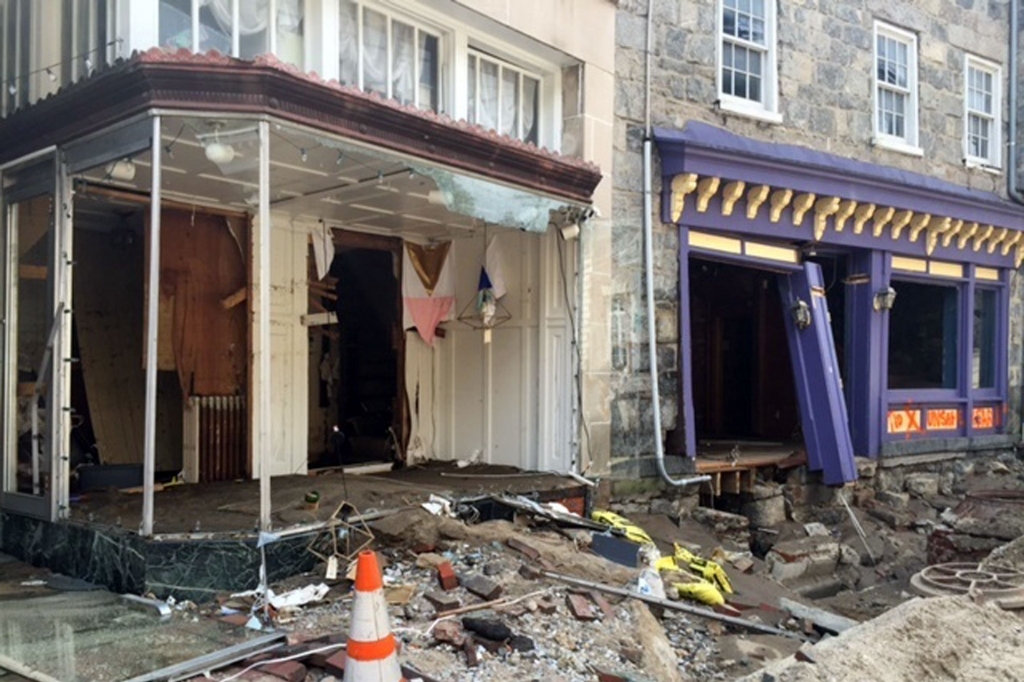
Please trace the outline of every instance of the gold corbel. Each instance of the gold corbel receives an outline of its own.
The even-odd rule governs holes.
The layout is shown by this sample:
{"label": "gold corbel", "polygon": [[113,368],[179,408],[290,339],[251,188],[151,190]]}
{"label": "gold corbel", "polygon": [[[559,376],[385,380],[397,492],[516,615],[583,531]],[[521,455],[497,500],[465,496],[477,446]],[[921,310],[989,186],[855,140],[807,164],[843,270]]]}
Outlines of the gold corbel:
{"label": "gold corbel", "polygon": [[1022,233],[1019,231],[1014,231],[1012,236],[1003,242],[1003,245],[1001,255],[1006,256],[1020,241],[1022,237]]}
{"label": "gold corbel", "polygon": [[782,211],[789,205],[792,199],[793,193],[791,189],[781,189],[771,193],[771,200],[770,221],[775,224],[780,220]]}
{"label": "gold corbel", "polygon": [[957,241],[957,247],[960,251],[964,249],[968,241],[976,235],[980,228],[979,222],[972,222],[964,228],[963,227]]}
{"label": "gold corbel", "polygon": [[742,195],[745,187],[745,182],[741,181],[734,181],[726,184],[722,193],[722,216],[731,216],[735,205],[738,200]]}
{"label": "gold corbel", "polygon": [[1024,261],[1024,244],[1018,244],[1017,249],[1014,261],[1014,267],[1019,269]]}
{"label": "gold corbel", "polygon": [[942,244],[944,248],[949,246],[955,236],[956,237],[960,233],[965,223],[962,219],[957,219],[952,221],[951,226],[943,233],[942,240]]}
{"label": "gold corbel", "polygon": [[840,199],[836,197],[825,197],[817,200],[815,204],[814,231],[814,240],[819,242],[824,235],[827,226],[827,219],[838,211],[840,204]]}
{"label": "gold corbel", "polygon": [[1000,243],[1009,235],[1009,228],[1000,228],[993,236],[988,243],[987,253],[993,254]]}
{"label": "gold corbel", "polygon": [[932,218],[931,214],[916,214],[911,221],[909,237],[911,242],[916,242],[921,233],[928,228]]}
{"label": "gold corbel", "polygon": [[678,223],[684,211],[685,201],[686,196],[696,190],[698,174],[693,173],[677,174],[672,180],[671,187],[671,198],[672,202],[671,217],[673,223]]}
{"label": "gold corbel", "polygon": [[972,246],[973,251],[978,252],[983,244],[993,233],[995,229],[993,225],[988,225],[980,229],[979,233],[975,237]]}
{"label": "gold corbel", "polygon": [[885,228],[892,219],[895,213],[895,209],[891,207],[886,207],[875,212],[874,216],[872,232],[873,236],[877,238],[882,236],[882,234]]}
{"label": "gold corbel", "polygon": [[800,226],[806,213],[810,210],[814,203],[816,196],[814,193],[805,193],[797,195],[793,202],[792,221],[794,226]]}
{"label": "gold corbel", "polygon": [[748,220],[754,220],[760,207],[767,199],[770,189],[769,185],[760,185],[751,188],[748,192],[747,197],[747,210],[746,214]]}
{"label": "gold corbel", "polygon": [[950,228],[952,221],[949,217],[943,217],[937,221],[933,221],[928,228],[926,239],[926,254],[931,256],[938,242],[940,236],[944,235]]}
{"label": "gold corbel", "polygon": [[716,177],[706,177],[699,181],[697,187],[697,208],[698,212],[702,213],[706,212],[710,201],[717,191],[720,184],[720,178]]}
{"label": "gold corbel", "polygon": [[910,223],[914,216],[913,212],[909,210],[902,210],[895,213],[892,224],[891,231],[892,240],[898,240],[904,228]]}
{"label": "gold corbel", "polygon": [[862,204],[856,207],[854,214],[854,223],[853,232],[858,235],[862,233],[866,222],[874,215],[876,208],[875,204]]}
{"label": "gold corbel", "polygon": [[842,232],[845,226],[846,221],[852,216],[857,206],[856,202],[852,200],[842,200],[839,204],[834,217],[834,226],[836,232]]}

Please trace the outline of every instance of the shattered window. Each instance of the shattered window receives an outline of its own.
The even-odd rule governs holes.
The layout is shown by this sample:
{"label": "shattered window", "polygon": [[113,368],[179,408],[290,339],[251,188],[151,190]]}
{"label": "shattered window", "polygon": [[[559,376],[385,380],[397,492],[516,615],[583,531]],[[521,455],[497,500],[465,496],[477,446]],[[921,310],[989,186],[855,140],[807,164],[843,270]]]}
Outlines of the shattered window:
{"label": "shattered window", "polygon": [[958,384],[959,291],[957,287],[901,281],[892,284],[897,294],[895,305],[889,316],[889,334],[888,383],[890,389],[955,389]]}

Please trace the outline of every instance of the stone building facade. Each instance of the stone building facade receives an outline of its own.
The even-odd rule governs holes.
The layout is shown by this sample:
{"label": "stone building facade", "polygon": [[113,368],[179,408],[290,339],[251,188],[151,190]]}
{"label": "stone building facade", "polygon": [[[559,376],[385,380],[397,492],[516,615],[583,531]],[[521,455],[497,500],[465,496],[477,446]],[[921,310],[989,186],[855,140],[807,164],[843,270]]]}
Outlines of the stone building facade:
{"label": "stone building facade", "polygon": [[[871,448],[854,432],[854,455],[877,455],[1009,445],[1020,431],[1022,284],[1014,247],[1004,248],[1022,219],[1007,195],[1009,2],[1001,0],[933,0],[899,3],[870,0],[761,2],[757,0],[654,0],[650,60],[650,117],[654,128],[679,131],[699,122],[727,132],[738,145],[754,145],[756,153],[787,155],[786,144],[818,153],[810,165],[862,162],[866,178],[875,168],[897,180],[910,177],[907,192],[941,181],[932,191],[958,188],[1003,210],[1005,234],[997,224],[988,240],[1004,235],[991,252],[1010,256],[999,276],[1007,294],[1001,294],[1009,350],[996,383],[1004,385],[1000,439],[986,441],[964,431],[917,435],[898,438],[885,421],[896,409],[884,364],[863,370],[882,382],[869,399],[882,404]],[[654,476],[646,303],[644,295],[642,159],[648,7],[646,0],[619,0],[616,27],[616,77],[613,187],[611,342],[611,470],[623,477]],[[674,223],[665,204],[673,194],[662,185],[666,146],[660,144],[654,159],[654,268],[661,409],[670,464],[682,470],[682,454],[694,455],[693,440],[716,430],[699,424],[687,434],[684,403],[695,398],[683,379],[685,358],[699,375],[703,358],[694,357],[683,316],[690,316],[679,274],[687,269],[684,225],[700,189],[678,200],[683,219]],[[911,49],[895,59],[910,72],[908,84],[899,72],[896,81],[907,90],[907,129],[890,129],[911,141],[894,143],[878,130],[878,99],[885,88],[876,69],[880,36],[891,36]],[[987,163],[972,161],[964,126],[970,117],[966,96],[980,66],[992,77],[991,149],[984,149]],[[815,244],[829,247],[830,233],[845,241],[851,228],[835,225],[835,214],[865,206],[866,194],[856,188],[835,203],[811,204],[811,213],[822,210],[822,239],[812,238],[806,221],[801,234],[780,232],[780,242],[797,249],[799,260],[815,255]],[[735,62],[723,65],[723,53],[736,47],[763,59],[757,96],[724,83],[723,67],[743,71]],[[957,228],[947,241],[955,248],[972,218],[956,214],[935,230]],[[952,387],[967,401],[966,372],[961,372],[959,382],[947,383],[950,410],[958,410]],[[736,176],[731,186],[749,207],[755,183]],[[759,232],[724,219],[709,228],[731,235]],[[852,423],[857,420],[851,385],[858,382],[843,369]],[[673,164],[688,172],[687,144],[701,144],[692,134]],[[880,236],[894,242],[908,237],[882,224]],[[970,417],[962,410],[954,419],[961,428]],[[963,367],[976,374],[978,366],[965,357]],[[924,207],[913,215],[941,215]],[[977,232],[965,241],[968,254]],[[744,106],[759,98],[761,108]],[[984,255],[988,243],[973,251]],[[758,42],[765,50],[747,49]]]}

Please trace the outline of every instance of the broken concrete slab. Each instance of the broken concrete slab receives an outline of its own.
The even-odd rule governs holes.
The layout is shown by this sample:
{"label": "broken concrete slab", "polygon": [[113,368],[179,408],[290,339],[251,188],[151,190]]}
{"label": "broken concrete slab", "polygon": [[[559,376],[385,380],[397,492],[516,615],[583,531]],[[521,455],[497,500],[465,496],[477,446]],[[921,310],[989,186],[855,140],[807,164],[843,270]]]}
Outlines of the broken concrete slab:
{"label": "broken concrete slab", "polygon": [[875,498],[877,501],[896,509],[905,509],[909,506],[910,497],[908,493],[902,492],[894,492],[890,490],[880,490],[876,492]]}
{"label": "broken concrete slab", "polygon": [[461,607],[461,600],[456,596],[443,592],[432,590],[427,592],[423,595],[426,600],[431,603],[438,612],[444,612],[454,610]]}
{"label": "broken concrete slab", "polygon": [[779,604],[793,616],[800,619],[810,619],[818,629],[837,634],[859,625],[858,621],[818,608],[814,607],[786,598],[782,598]]}
{"label": "broken concrete slab", "polygon": [[486,601],[492,601],[498,598],[502,592],[502,586],[482,575],[475,574],[464,578],[461,583],[468,591]]}
{"label": "broken concrete slab", "polygon": [[768,569],[774,579],[784,584],[790,585],[801,579],[833,575],[841,557],[839,543],[829,537],[807,537],[807,538],[777,543],[765,557]]}

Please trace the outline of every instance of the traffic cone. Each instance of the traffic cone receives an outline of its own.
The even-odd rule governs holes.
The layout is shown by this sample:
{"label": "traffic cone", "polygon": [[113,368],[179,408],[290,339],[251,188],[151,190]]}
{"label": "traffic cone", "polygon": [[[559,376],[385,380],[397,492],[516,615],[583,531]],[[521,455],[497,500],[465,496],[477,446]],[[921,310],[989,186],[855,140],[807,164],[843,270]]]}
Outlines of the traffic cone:
{"label": "traffic cone", "polygon": [[350,633],[346,648],[347,653],[343,682],[404,682],[396,651],[397,647],[395,638],[390,629],[386,602],[383,592],[382,578],[376,554],[372,551],[363,551],[358,555]]}

